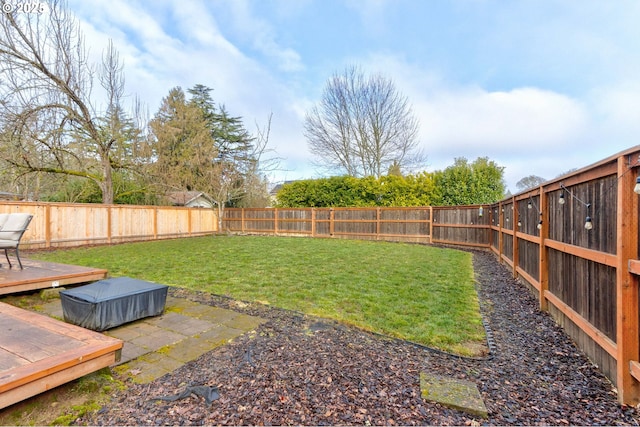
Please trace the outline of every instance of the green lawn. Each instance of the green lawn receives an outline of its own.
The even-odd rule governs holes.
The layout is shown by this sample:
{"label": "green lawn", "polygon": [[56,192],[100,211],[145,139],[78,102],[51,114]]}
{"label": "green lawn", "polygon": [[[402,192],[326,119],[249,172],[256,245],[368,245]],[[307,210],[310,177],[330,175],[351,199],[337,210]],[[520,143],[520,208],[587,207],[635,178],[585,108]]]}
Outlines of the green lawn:
{"label": "green lawn", "polygon": [[30,258],[107,269],[112,277],[128,276],[174,286],[213,293],[247,301],[253,301],[333,319],[369,330],[462,354],[473,354],[473,343],[485,340],[474,282],[471,255],[466,252],[420,245],[350,240],[246,236],[211,236],[204,237],[30,253]]}

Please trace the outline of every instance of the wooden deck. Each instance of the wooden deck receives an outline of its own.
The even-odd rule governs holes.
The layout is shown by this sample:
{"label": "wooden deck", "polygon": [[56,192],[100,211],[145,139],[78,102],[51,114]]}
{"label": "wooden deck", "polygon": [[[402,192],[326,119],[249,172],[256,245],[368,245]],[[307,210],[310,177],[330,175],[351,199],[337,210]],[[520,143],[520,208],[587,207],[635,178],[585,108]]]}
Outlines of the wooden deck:
{"label": "wooden deck", "polygon": [[[119,359],[123,344],[122,341],[39,314],[0,302],[0,409],[8,406],[113,364]],[[13,268],[9,268],[3,253],[0,256],[0,295],[9,294],[90,282],[107,278],[107,270],[23,259],[24,270],[19,269],[16,258],[12,259]]]}
{"label": "wooden deck", "polygon": [[22,292],[94,281],[103,279],[107,277],[107,270],[85,267],[52,263],[48,262],[31,260],[22,258],[22,263],[25,269],[21,270],[17,265],[17,260],[12,259],[13,268],[9,268],[3,253],[0,253],[0,295]]}
{"label": "wooden deck", "polygon": [[18,402],[113,364],[119,360],[123,342],[117,339],[56,320],[47,316],[15,307],[0,302],[0,323],[2,327],[0,338],[0,409]]}

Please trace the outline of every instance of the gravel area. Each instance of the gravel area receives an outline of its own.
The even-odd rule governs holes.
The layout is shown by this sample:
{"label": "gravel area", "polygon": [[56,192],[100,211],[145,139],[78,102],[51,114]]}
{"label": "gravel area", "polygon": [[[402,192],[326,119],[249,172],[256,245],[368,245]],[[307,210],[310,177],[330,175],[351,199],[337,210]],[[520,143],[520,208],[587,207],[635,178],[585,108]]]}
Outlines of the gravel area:
{"label": "gravel area", "polygon": [[[476,359],[461,358],[408,343],[368,333],[329,321],[260,305],[246,304],[208,294],[172,289],[172,295],[204,303],[233,309],[268,319],[259,329],[209,353],[150,384],[140,385],[131,383],[126,390],[116,393],[109,404],[96,413],[77,420],[77,424],[100,425],[495,425],[638,425],[640,418],[637,409],[618,404],[613,386],[574,345],[548,314],[539,311],[536,299],[488,252],[473,251],[478,290],[490,336],[490,356]],[[419,377],[420,371],[472,381],[477,384],[490,416],[482,419],[423,400],[420,394]],[[208,405],[203,397],[194,395],[174,401],[158,400],[154,398],[180,393],[187,386],[216,386],[220,397]]]}

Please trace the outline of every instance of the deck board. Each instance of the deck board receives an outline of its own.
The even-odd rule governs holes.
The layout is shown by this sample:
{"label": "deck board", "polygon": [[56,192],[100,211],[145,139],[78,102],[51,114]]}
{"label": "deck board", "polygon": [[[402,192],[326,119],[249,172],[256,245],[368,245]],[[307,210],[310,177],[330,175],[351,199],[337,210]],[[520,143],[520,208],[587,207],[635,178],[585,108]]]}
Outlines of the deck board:
{"label": "deck board", "polygon": [[[24,269],[17,268],[17,260],[12,260],[14,267],[10,269],[5,259],[1,264],[0,271],[0,295],[16,293],[35,290],[89,282],[107,278],[107,270],[88,267],[61,264],[27,259],[23,259],[22,262]],[[0,262],[4,259],[0,258]]]}
{"label": "deck board", "polygon": [[0,409],[115,363],[119,358],[123,344],[121,340],[56,320],[44,315],[25,310],[0,302],[0,321],[3,327],[3,332],[0,336]]}
{"label": "deck board", "polygon": [[23,358],[18,356],[11,351],[6,350],[0,347],[0,372],[22,365],[30,363],[29,361]]}

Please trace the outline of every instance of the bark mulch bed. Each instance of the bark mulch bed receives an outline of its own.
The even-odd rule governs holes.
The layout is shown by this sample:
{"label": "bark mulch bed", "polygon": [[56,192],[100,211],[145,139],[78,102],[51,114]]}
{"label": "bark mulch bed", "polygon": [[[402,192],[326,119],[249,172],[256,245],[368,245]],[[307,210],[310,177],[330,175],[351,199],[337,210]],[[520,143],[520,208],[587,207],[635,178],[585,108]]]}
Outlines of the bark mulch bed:
{"label": "bark mulch bed", "polygon": [[[474,261],[480,298],[492,340],[490,357],[479,359],[461,358],[365,332],[329,321],[259,305],[246,304],[206,294],[174,289],[173,295],[204,303],[233,309],[268,319],[259,329],[207,354],[150,384],[140,385],[131,383],[125,391],[118,392],[110,403],[98,412],[77,420],[78,424],[103,425],[437,425],[638,425],[639,413],[635,408],[619,405],[612,385],[574,345],[548,314],[539,311],[537,302],[523,285],[513,279],[507,270],[488,252],[474,251]],[[477,384],[489,412],[486,420],[422,400],[419,387],[420,371],[472,381]],[[209,405],[204,398],[194,395],[173,402],[154,398],[180,393],[186,386],[216,386],[220,397]]]}

